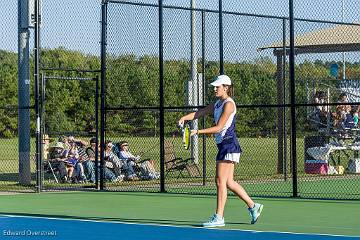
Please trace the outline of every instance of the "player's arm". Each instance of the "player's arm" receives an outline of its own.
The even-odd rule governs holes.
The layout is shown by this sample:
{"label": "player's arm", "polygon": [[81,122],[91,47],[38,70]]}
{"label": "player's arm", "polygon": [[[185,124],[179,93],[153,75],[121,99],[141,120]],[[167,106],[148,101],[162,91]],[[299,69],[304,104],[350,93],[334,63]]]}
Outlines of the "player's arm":
{"label": "player's arm", "polygon": [[226,103],[225,104],[224,109],[218,122],[215,126],[209,128],[197,130],[192,130],[192,135],[195,134],[208,134],[217,133],[221,131],[224,127],[231,114],[235,111],[235,107],[233,103],[232,102],[228,102]]}
{"label": "player's arm", "polygon": [[193,112],[186,115],[179,119],[178,125],[182,126],[183,125],[185,121],[189,121],[200,118],[200,117],[213,113],[214,109],[214,104],[211,104],[207,106],[206,107],[201,109],[196,112]]}

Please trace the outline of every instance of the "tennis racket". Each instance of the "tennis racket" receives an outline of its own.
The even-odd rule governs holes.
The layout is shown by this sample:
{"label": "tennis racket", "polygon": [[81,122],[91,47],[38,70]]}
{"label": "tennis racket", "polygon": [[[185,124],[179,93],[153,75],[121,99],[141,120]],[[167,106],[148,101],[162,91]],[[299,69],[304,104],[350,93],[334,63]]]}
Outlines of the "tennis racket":
{"label": "tennis racket", "polygon": [[190,145],[190,136],[191,134],[190,125],[186,123],[186,125],[185,123],[183,127],[182,125],[182,139],[183,147],[187,150],[189,149]]}

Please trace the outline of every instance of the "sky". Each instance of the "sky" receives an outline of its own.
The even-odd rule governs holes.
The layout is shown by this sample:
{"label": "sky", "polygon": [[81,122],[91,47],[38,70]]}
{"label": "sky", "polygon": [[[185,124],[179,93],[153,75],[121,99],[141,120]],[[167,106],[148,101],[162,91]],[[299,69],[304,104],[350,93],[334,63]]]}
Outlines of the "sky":
{"label": "sky", "polygon": [[[68,49],[75,50],[94,55],[100,55],[100,0],[42,0],[42,13],[41,44],[43,48],[53,48],[62,46]],[[112,54],[119,54],[130,53],[140,56],[145,54],[158,55],[157,8],[134,6],[113,3],[109,5],[108,20],[108,52]],[[282,39],[282,20],[245,16],[224,15],[224,58],[233,61],[247,61],[273,55],[270,50],[258,52],[257,48]],[[360,0],[294,0],[294,14],[296,18],[315,19],[330,21],[342,21],[342,3],[344,3],[344,22],[360,22]],[[164,9],[164,55],[166,59],[177,58],[190,59],[190,15],[188,11]],[[223,0],[223,10],[227,11],[283,17],[288,15],[288,2],[283,0]],[[0,49],[15,52],[17,51],[17,6],[18,0],[0,0],[1,5],[0,12]],[[213,60],[218,59],[218,16],[214,13],[206,13],[205,35],[206,59]],[[334,24],[310,23],[295,22],[296,35],[326,27],[332,27]],[[196,23],[197,55],[201,57],[201,14],[196,13]],[[205,8],[214,10],[218,9],[218,0],[197,0],[195,5],[199,8]],[[164,5],[171,5],[189,7],[191,0],[164,0]],[[328,54],[315,56],[327,59],[337,59],[340,54]],[[132,0],[136,2],[158,4],[158,0]],[[356,54],[349,54],[349,58],[360,57]],[[31,30],[31,47],[33,44],[33,30]],[[314,58],[314,56],[304,56],[304,58]]]}

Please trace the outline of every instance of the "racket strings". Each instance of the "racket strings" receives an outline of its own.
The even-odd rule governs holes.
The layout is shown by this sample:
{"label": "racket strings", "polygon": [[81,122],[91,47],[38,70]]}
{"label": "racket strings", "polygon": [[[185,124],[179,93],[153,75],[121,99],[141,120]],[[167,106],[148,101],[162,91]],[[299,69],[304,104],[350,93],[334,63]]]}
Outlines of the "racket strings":
{"label": "racket strings", "polygon": [[183,145],[186,150],[189,148],[190,144],[190,127],[191,126],[187,125],[185,127],[184,125],[183,132]]}

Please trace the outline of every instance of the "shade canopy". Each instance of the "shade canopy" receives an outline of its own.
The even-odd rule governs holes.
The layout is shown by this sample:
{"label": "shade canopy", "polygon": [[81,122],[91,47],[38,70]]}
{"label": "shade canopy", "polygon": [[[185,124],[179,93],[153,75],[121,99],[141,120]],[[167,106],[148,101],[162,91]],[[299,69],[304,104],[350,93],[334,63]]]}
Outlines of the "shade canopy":
{"label": "shade canopy", "polygon": [[[296,36],[294,41],[295,49],[295,54],[316,53],[350,52],[360,51],[360,24],[354,24],[352,25],[338,25],[331,28],[327,28],[316,31],[306,33],[302,35]],[[284,49],[284,45],[283,41],[278,41],[268,45],[257,49],[260,51],[267,49],[274,49],[274,54],[276,55],[283,54]],[[289,40],[287,40],[285,44],[285,48],[288,55],[289,45]]]}

